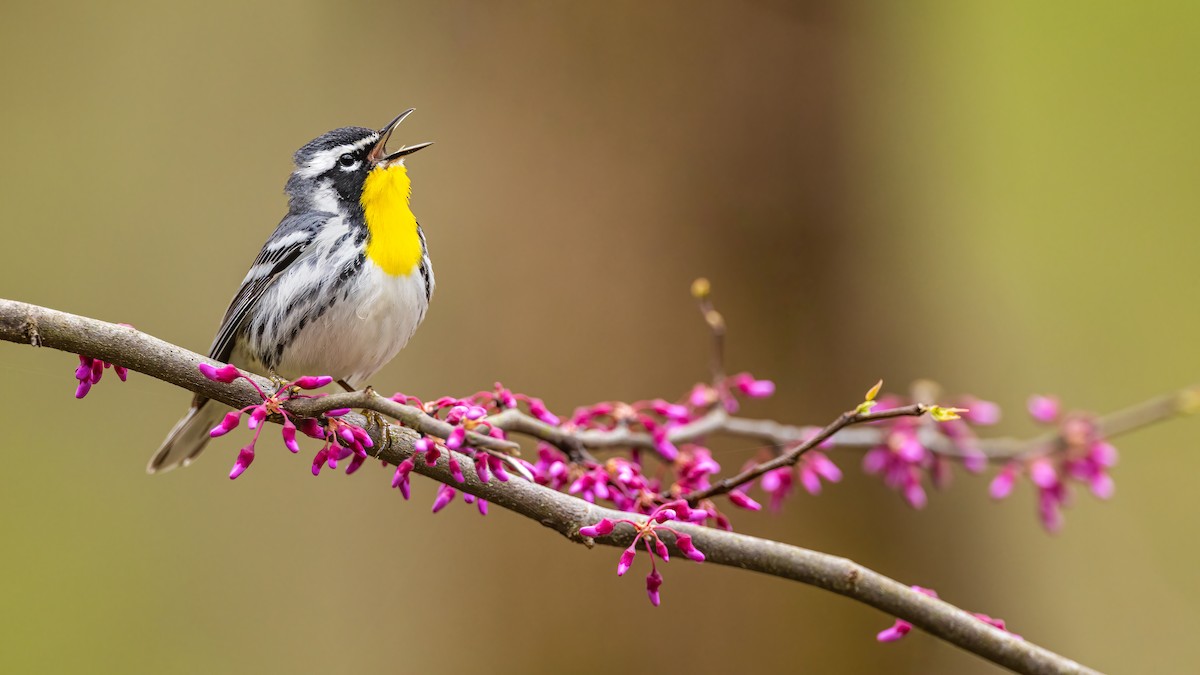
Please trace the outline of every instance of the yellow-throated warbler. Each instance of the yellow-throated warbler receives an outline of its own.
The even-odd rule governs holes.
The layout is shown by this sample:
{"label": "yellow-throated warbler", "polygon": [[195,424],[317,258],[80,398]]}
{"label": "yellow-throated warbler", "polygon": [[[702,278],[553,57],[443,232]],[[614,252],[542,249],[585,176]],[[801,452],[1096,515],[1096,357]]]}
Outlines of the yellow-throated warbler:
{"label": "yellow-throated warbler", "polygon": [[[230,304],[208,355],[256,373],[270,373],[289,378],[304,375],[329,375],[347,387],[360,386],[403,348],[424,318],[434,287],[434,277],[424,235],[409,207],[410,184],[403,158],[431,144],[412,145],[387,154],[386,145],[393,129],[411,113],[408,109],[379,131],[358,127],[337,128],[313,140],[294,153],[295,169],[286,184],[290,210],[266,242]],[[197,395],[186,415],[177,423],[147,467],[150,474],[190,463],[203,450],[211,429],[225,412],[222,406]]]}

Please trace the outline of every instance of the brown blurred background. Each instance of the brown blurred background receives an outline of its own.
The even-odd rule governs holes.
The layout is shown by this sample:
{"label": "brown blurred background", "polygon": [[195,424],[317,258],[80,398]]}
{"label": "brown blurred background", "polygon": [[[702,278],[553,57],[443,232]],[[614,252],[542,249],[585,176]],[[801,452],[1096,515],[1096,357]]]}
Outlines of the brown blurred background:
{"label": "brown blurred background", "polygon": [[[706,373],[707,339],[686,290],[694,276],[708,275],[730,326],[729,365],[777,380],[781,395],[747,411],[798,423],[827,421],[881,376],[894,390],[921,376],[1004,404],[1003,433],[1031,433],[1021,410],[1029,392],[1055,392],[1077,407],[1107,410],[1198,380],[1197,331],[1200,12],[1193,3],[848,3],[318,3],[216,2],[188,10],[156,3],[7,4],[0,14],[3,242],[0,295],[121,322],[202,352],[247,265],[286,207],[281,191],[295,147],[342,124],[380,125],[409,105],[418,109],[397,138],[438,144],[410,161],[416,211],[427,231],[440,284],[430,316],[412,344],[373,384],[422,396],[471,392],[498,379],[563,411],[591,401],[677,395]],[[891,618],[819,590],[717,567],[669,563],[662,608],[649,607],[639,578],[614,577],[615,553],[573,546],[532,523],[499,511],[484,520],[460,503],[432,517],[428,482],[405,504],[380,473],[312,478],[307,463],[272,444],[241,481],[225,479],[239,443],[218,441],[192,469],[148,478],[143,464],[186,405],[187,394],[138,374],[74,401],[70,355],[0,345],[7,468],[0,478],[0,670],[12,672],[642,672],[659,671],[989,673],[994,667],[920,634],[890,646],[872,640]],[[1060,537],[1041,532],[1027,486],[1002,505],[988,501],[985,480],[965,476],[918,514],[842,455],[848,479],[817,499],[799,496],[782,516],[741,515],[741,530],[848,556],[905,582],[934,587],[958,605],[1005,618],[1018,633],[1098,668],[1119,672],[1192,672],[1200,658],[1194,476],[1200,468],[1200,422],[1185,419],[1121,439],[1116,499],[1103,504],[1081,493]],[[730,469],[744,461],[735,444],[717,457]]]}

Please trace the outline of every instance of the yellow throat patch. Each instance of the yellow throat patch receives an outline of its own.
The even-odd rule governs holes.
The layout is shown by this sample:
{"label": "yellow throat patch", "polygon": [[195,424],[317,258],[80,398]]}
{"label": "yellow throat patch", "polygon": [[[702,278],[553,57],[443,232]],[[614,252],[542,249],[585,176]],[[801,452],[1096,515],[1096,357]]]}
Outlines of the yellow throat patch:
{"label": "yellow throat patch", "polygon": [[397,163],[382,169],[372,170],[365,179],[360,199],[369,233],[365,254],[386,273],[393,276],[409,275],[422,259],[422,250],[415,217],[409,207],[411,184],[404,165]]}

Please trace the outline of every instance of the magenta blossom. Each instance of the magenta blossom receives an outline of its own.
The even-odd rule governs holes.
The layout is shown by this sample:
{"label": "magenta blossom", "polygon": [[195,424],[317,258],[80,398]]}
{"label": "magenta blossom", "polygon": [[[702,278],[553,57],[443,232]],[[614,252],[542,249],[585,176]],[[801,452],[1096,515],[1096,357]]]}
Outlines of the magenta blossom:
{"label": "magenta blossom", "polygon": [[334,410],[326,413],[327,425],[324,429],[315,419],[303,419],[298,426],[283,404],[294,398],[308,398],[297,391],[322,387],[333,382],[330,376],[305,376],[285,384],[271,395],[261,389],[253,379],[243,374],[233,365],[216,366],[202,362],[196,367],[207,378],[215,382],[228,383],[243,378],[253,386],[261,398],[261,403],[230,411],[208,434],[213,438],[225,435],[239,426],[241,415],[247,415],[247,427],[254,432],[251,442],[240,450],[230,474],[232,480],[242,475],[254,460],[256,445],[268,416],[279,415],[282,419],[281,435],[285,447],[292,453],[298,453],[297,432],[323,440],[324,444],[314,457],[311,470],[316,476],[326,464],[332,469],[337,467],[337,462],[353,456],[345,472],[350,475],[361,467],[368,455],[366,450],[373,446],[373,442],[365,430],[336,418],[349,410]]}
{"label": "magenta blossom", "polygon": [[871,449],[864,456],[862,469],[869,474],[882,474],[886,485],[901,492],[906,500],[913,508],[922,509],[928,500],[922,482],[922,467],[932,464],[932,456],[917,438],[917,429],[911,418],[897,418],[892,432],[888,434],[885,444]]}
{"label": "magenta blossom", "polygon": [[[1067,478],[1086,484],[1096,498],[1110,499],[1116,489],[1109,470],[1117,463],[1117,450],[1101,437],[1092,417],[1073,413],[1062,419],[1060,426],[1061,445],[1052,445],[1036,455],[1006,464],[992,480],[989,490],[994,499],[1004,499],[1013,491],[1017,477],[1026,473],[1037,491],[1038,515],[1045,529],[1053,533],[1059,531],[1063,524],[1062,509],[1070,503],[1071,493]],[[1058,419],[1060,415],[1055,402],[1053,415],[1046,418]]]}
{"label": "magenta blossom", "polygon": [[685,500],[680,499],[664,504],[656,509],[644,520],[622,519],[612,520],[604,518],[592,525],[581,527],[578,531],[580,536],[593,538],[607,536],[613,533],[617,524],[626,524],[635,529],[634,541],[621,553],[617,567],[617,576],[623,576],[632,566],[640,543],[649,555],[652,570],[647,577],[647,592],[651,603],[657,607],[660,603],[659,588],[663,582],[655,561],[656,556],[665,562],[669,561],[669,549],[659,534],[665,531],[673,535],[676,548],[688,558],[697,562],[703,562],[706,556],[694,546],[691,536],[680,532],[666,523],[675,522],[701,522],[709,516],[704,510],[691,508]]}
{"label": "magenta blossom", "polygon": [[443,484],[439,486],[432,508],[432,512],[437,513],[450,503],[457,494],[457,490],[447,485]]}
{"label": "magenta blossom", "polygon": [[756,379],[749,373],[742,372],[729,378],[734,387],[741,393],[750,398],[766,398],[772,396],[775,391],[775,384],[770,380],[760,380]]}
{"label": "magenta blossom", "polygon": [[1060,405],[1059,400],[1055,397],[1038,395],[1034,395],[1029,398],[1027,406],[1030,414],[1036,421],[1049,424],[1057,421],[1060,411]]}
{"label": "magenta blossom", "polygon": [[821,479],[831,483],[836,483],[841,481],[843,475],[841,471],[825,454],[818,450],[811,450],[803,455],[797,465],[801,483],[806,491],[815,496],[821,492]]}
{"label": "magenta blossom", "polygon": [[99,382],[105,369],[112,368],[121,381],[126,381],[128,370],[123,367],[114,365],[105,361],[82,355],[78,355],[80,363],[75,372],[75,377],[78,382],[75,397],[80,400],[85,397],[93,385]]}

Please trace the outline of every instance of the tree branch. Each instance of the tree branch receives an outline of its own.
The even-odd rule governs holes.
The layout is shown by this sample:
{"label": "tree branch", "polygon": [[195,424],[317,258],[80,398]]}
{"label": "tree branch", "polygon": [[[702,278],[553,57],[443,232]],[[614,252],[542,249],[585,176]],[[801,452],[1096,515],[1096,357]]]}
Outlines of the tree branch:
{"label": "tree branch", "polygon": [[[1095,673],[1091,669],[996,628],[947,603],[916,592],[902,584],[844,558],[771,541],[687,523],[671,523],[674,529],[693,538],[694,544],[712,563],[760,572],[830,590],[907,621],[948,642],[998,664],[1023,673]],[[243,379],[224,385],[207,379],[197,371],[197,365],[211,360],[133,329],[20,302],[0,299],[0,339],[95,357],[156,378],[238,408],[262,402],[254,387]],[[448,467],[448,452],[432,467],[418,460],[415,471],[531,519],[578,543],[627,547],[634,538],[634,528],[622,524],[610,535],[593,541],[577,534],[580,527],[603,519],[645,521],[644,516],[607,509],[526,480],[481,482],[468,458],[458,456],[466,478],[462,483],[455,481]],[[424,433],[438,433],[442,429],[427,416],[413,416],[412,409],[381,397],[354,393],[287,402],[284,407],[298,415],[313,414],[349,403],[411,422]],[[410,456],[419,433],[407,428],[367,426],[365,418],[351,412],[340,419],[366,428],[374,443],[371,454],[395,465]],[[254,377],[265,390],[272,386],[265,378]],[[674,548],[671,534],[663,532],[663,539]]]}

